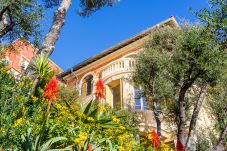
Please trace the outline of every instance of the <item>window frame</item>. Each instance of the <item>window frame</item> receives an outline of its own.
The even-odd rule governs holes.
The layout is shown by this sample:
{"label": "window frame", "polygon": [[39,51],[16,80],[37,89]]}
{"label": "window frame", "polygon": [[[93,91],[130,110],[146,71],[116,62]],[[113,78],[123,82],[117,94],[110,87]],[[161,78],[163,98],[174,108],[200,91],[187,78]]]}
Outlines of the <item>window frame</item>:
{"label": "window frame", "polygon": [[[20,62],[19,61],[19,65],[23,70],[27,70],[26,69],[28,66],[30,62],[30,60],[23,55],[21,55]],[[25,61],[27,61],[27,65],[23,65]]]}

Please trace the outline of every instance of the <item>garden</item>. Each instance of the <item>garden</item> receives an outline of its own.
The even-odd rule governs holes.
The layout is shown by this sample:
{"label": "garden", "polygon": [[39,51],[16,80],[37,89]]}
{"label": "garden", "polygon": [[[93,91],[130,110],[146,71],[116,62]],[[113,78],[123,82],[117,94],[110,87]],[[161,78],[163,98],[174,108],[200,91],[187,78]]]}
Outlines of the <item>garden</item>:
{"label": "garden", "polygon": [[[86,103],[84,99],[80,96],[76,87],[68,86],[57,76],[57,72],[50,68],[49,59],[55,48],[55,44],[58,39],[65,21],[66,15],[71,4],[71,0],[45,0],[41,1],[11,0],[0,0],[0,108],[0,151],[15,151],[19,150],[26,151],[175,151],[226,151],[227,145],[227,39],[227,0],[209,0],[210,8],[203,8],[193,14],[199,19],[200,23],[191,23],[187,21],[180,22],[179,27],[157,27],[150,33],[149,38],[144,44],[144,49],[135,56],[136,63],[128,80],[132,85],[141,90],[154,119],[155,129],[139,131],[138,111],[116,109],[105,103],[105,87],[101,77],[94,83],[94,97]],[[4,55],[9,51],[15,51],[10,44],[16,39],[21,38],[30,41],[40,49],[19,76],[14,77],[12,73],[10,63]],[[106,6],[111,7],[121,1],[111,0],[79,0],[79,16],[88,17],[98,10]],[[41,41],[40,20],[46,10],[56,8],[50,30]],[[173,144],[166,143],[163,129],[166,125],[168,129],[174,127],[171,137]],[[210,125],[204,124],[199,126],[198,122],[204,119],[204,112],[209,117],[208,121]]]}
{"label": "garden", "polygon": [[139,132],[136,123],[136,117],[130,117],[130,115],[127,111],[115,110],[106,104],[101,104],[99,101],[104,98],[104,86],[101,79],[96,84],[95,100],[91,100],[86,106],[81,106],[77,91],[76,90],[65,86],[58,81],[55,76],[51,77],[53,72],[44,72],[46,71],[51,71],[46,69],[47,59],[40,59],[35,63],[43,65],[36,67],[37,74],[43,76],[39,76],[39,80],[35,87],[32,78],[22,77],[19,81],[6,71],[10,70],[5,62],[1,63],[0,77],[1,107],[1,122],[0,147],[4,150],[17,150],[36,151],[59,150],[97,151],[102,150],[112,150],[126,151],[133,150],[174,150],[167,145],[162,143],[155,131],[147,132],[148,134],[141,143],[136,136],[138,136]]}

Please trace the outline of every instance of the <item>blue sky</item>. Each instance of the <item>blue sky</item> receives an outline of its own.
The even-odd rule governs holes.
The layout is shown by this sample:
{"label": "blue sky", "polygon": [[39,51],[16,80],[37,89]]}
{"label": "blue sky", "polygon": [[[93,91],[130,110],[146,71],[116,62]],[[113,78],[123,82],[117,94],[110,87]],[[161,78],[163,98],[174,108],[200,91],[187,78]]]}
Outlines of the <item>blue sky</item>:
{"label": "blue sky", "polygon": [[[54,53],[51,55],[51,59],[57,64],[64,70],[65,70],[94,55],[136,34],[170,17],[170,16],[174,16],[178,21],[183,18],[187,19],[191,22],[195,22],[197,20],[195,16],[189,10],[190,6],[194,10],[198,10],[204,7],[208,7],[207,0],[138,0],[122,0],[117,4],[112,7],[105,7],[98,11],[88,18],[84,18],[80,17],[76,14],[77,2],[79,0],[73,0],[73,3],[67,15],[66,21],[62,31],[56,45]],[[48,12],[45,26],[44,31],[48,30],[51,24],[53,11]]]}

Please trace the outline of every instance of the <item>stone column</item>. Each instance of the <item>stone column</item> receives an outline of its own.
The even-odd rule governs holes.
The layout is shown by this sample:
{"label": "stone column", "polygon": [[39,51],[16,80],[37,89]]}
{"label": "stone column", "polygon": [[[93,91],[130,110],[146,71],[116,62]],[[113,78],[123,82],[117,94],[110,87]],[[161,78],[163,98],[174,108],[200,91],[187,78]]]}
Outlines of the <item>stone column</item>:
{"label": "stone column", "polygon": [[124,109],[127,109],[132,110],[130,109],[135,109],[135,105],[134,92],[134,88],[128,81],[123,79],[122,81],[123,85],[123,103]]}

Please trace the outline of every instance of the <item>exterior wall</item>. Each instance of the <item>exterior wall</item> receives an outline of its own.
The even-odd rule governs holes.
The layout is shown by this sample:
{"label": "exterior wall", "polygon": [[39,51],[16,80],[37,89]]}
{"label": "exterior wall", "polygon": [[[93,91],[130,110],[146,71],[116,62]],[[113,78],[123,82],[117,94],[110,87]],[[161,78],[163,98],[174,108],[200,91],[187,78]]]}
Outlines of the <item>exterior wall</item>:
{"label": "exterior wall", "polygon": [[[132,56],[143,50],[144,45],[150,36],[146,36],[130,44],[96,61],[91,63],[76,71],[62,78],[66,81],[66,84],[71,86],[76,85],[80,92],[81,89],[81,81],[88,75],[93,75],[95,84],[98,79],[100,75],[105,85],[106,91],[106,103],[110,104],[113,108],[113,96],[111,87],[109,85],[112,81],[119,80],[121,81],[121,94],[122,108],[130,110],[135,110],[135,97],[134,86],[129,82],[129,78],[133,68],[135,64],[135,58]],[[153,112],[150,110],[139,110],[140,129],[141,131],[154,129],[156,126],[153,116]],[[82,99],[84,104],[89,100],[95,96],[91,95]],[[163,135],[169,135],[169,131],[164,130]],[[95,90],[95,88],[92,89]]]}
{"label": "exterior wall", "polygon": [[[131,110],[135,110],[136,103],[135,102],[135,89],[133,85],[129,82],[128,78],[129,78],[135,63],[134,55],[143,50],[144,44],[148,40],[149,36],[141,36],[141,38],[105,56],[95,61],[84,66],[77,70],[62,77],[66,84],[71,86],[76,85],[79,91],[81,90],[81,82],[85,77],[89,75],[93,75],[94,83],[101,77],[105,85],[106,91],[106,103],[109,103],[113,108],[113,97],[112,88],[110,88],[114,86],[114,81],[120,80],[120,91],[121,91],[120,95],[122,105],[121,107],[125,109]],[[155,119],[153,117],[153,110],[138,110],[140,123],[139,128],[141,131],[155,129],[156,125]],[[176,127],[173,125],[169,125],[162,121],[162,133],[163,135],[167,142],[173,140],[175,135]],[[86,96],[83,100],[89,100],[95,97],[91,94],[90,96]],[[207,116],[206,119],[200,123],[207,125],[209,120]],[[92,90],[95,90],[94,85]],[[205,114],[204,112],[199,114]],[[175,27],[176,25],[172,25]]]}
{"label": "exterior wall", "polygon": [[22,57],[23,57],[28,61],[30,61],[34,55],[36,51],[29,43],[24,41],[18,40],[17,40],[11,44],[13,45],[7,49],[11,49],[7,51],[6,52],[6,56],[10,64],[9,65],[15,70],[19,73],[23,72],[22,71],[22,67],[21,65]]}
{"label": "exterior wall", "polygon": [[[145,42],[148,40],[149,36],[144,36],[142,33],[136,36],[141,36],[139,39],[131,41],[129,44],[125,45],[121,48],[117,47],[117,50],[114,51],[105,56],[94,61],[88,59],[87,63],[89,64],[84,65],[75,71],[70,73],[68,72],[61,78],[65,81],[67,85],[74,86],[76,85],[80,92],[83,79],[88,75],[92,75],[95,83],[101,77],[105,85],[106,91],[106,103],[110,104],[113,108],[114,103],[113,102],[113,88],[116,83],[120,85],[120,90],[121,108],[131,110],[135,110],[136,104],[135,97],[136,95],[134,86],[129,82],[128,78],[129,78],[135,63],[134,55],[143,50]],[[156,128],[156,123],[153,115],[153,111],[141,108],[141,110],[137,110],[139,116],[138,116],[140,123],[138,128],[142,131],[149,131]],[[172,144],[175,137],[176,129],[175,125],[170,125],[162,121],[162,132],[163,138],[167,142]],[[197,127],[208,127],[212,124],[209,119],[211,119],[207,113],[205,108],[203,108],[200,113],[202,118],[197,121]],[[92,94],[82,99],[84,104],[85,104],[95,97]],[[174,23],[169,26],[178,27],[177,23],[173,20],[168,20]],[[95,90],[94,85],[93,86],[93,90]],[[122,45],[121,43],[116,46]],[[157,27],[161,27],[158,24]],[[106,52],[110,52],[107,49]],[[187,134],[187,131],[184,132]],[[127,40],[124,42],[128,42]],[[88,63],[90,61],[92,63]]]}
{"label": "exterior wall", "polygon": [[[6,51],[5,55],[7,60],[9,61],[9,65],[11,68],[11,72],[16,76],[20,74],[22,72],[23,68],[23,59],[24,59],[29,63],[30,61],[36,53],[37,52],[36,48],[32,46],[29,42],[28,42],[24,40],[18,39],[12,43],[12,45],[7,48]],[[56,73],[59,73],[63,70],[57,66],[53,61],[49,60],[49,65],[52,70],[56,71]]]}

